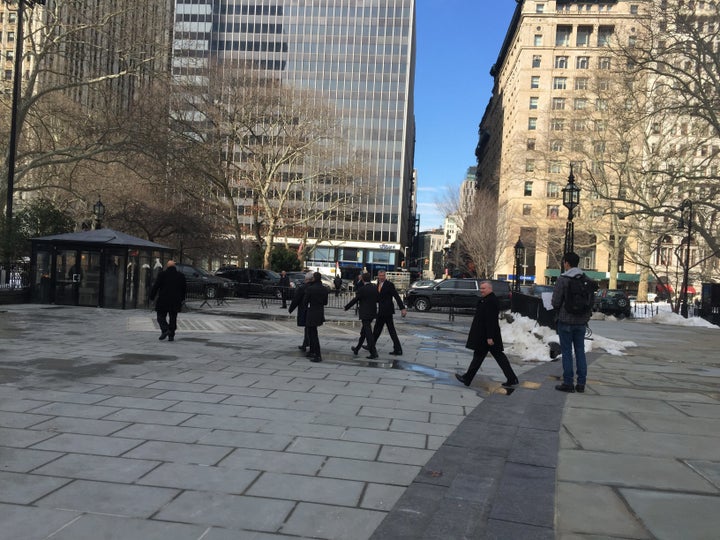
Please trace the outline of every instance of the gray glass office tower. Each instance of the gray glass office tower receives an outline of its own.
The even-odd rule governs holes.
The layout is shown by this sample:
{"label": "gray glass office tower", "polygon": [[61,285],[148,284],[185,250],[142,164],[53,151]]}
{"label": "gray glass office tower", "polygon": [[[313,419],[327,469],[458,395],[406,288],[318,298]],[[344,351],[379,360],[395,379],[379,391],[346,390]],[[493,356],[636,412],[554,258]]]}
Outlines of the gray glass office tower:
{"label": "gray glass office tower", "polygon": [[338,261],[343,268],[364,266],[371,270],[398,267],[404,248],[410,245],[414,227],[413,203],[415,192],[413,171],[414,133],[413,93],[415,49],[415,0],[176,0],[173,70],[175,75],[192,77],[209,61],[231,66],[248,66],[268,72],[288,85],[317,92],[333,104],[342,120],[349,151],[360,151],[366,158],[371,178],[378,187],[371,198],[363,197],[363,203],[352,209],[351,216],[323,226],[315,237],[331,238],[333,245],[315,249],[313,265],[326,267]]}

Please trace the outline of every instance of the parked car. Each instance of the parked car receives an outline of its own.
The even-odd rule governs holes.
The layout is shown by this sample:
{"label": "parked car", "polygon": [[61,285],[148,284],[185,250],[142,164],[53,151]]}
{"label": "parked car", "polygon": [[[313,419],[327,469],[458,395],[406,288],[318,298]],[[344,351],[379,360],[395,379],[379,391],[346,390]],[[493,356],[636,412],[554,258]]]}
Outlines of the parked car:
{"label": "parked car", "polygon": [[272,270],[230,267],[216,271],[216,276],[224,277],[236,283],[235,288],[238,296],[245,297],[270,297],[281,298],[281,292],[279,286],[280,275]]}
{"label": "parked car", "polygon": [[593,310],[599,312],[612,315],[629,317],[632,313],[630,300],[627,294],[624,290],[612,289],[600,289],[595,293],[595,297]]}
{"label": "parked car", "polygon": [[231,280],[218,276],[214,275],[207,271],[187,264],[180,263],[176,263],[176,269],[185,276],[188,294],[202,296],[206,298],[215,298],[221,296],[233,296],[235,292],[235,283]]}
{"label": "parked car", "polygon": [[[427,311],[434,307],[474,308],[481,296],[479,286],[483,279],[473,279],[451,278],[442,281],[431,287],[423,288],[411,288],[405,296],[409,307],[413,307],[419,311]],[[511,306],[511,291],[509,282],[494,280],[486,280],[492,283],[493,291],[499,300],[501,311],[509,310]]]}
{"label": "parked car", "polygon": [[530,294],[537,297],[541,298],[543,293],[550,292],[548,293],[553,293],[554,289],[554,285],[543,285],[535,284],[531,286]]}

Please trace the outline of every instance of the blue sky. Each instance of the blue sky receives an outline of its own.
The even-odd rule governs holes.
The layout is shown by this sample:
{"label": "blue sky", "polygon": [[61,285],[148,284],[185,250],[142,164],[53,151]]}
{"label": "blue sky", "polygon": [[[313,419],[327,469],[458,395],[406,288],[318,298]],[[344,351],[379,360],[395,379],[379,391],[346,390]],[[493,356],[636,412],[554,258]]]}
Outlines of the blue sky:
{"label": "blue sky", "polygon": [[515,0],[417,0],[416,8],[417,24],[417,48],[415,90],[416,143],[415,152],[415,167],[418,172],[418,213],[420,217],[420,230],[442,227],[444,217],[436,207],[436,203],[446,191],[448,185],[457,187],[463,180],[468,167],[475,165],[475,150],[478,126],[491,95],[493,80],[489,72],[497,57],[516,5]]}

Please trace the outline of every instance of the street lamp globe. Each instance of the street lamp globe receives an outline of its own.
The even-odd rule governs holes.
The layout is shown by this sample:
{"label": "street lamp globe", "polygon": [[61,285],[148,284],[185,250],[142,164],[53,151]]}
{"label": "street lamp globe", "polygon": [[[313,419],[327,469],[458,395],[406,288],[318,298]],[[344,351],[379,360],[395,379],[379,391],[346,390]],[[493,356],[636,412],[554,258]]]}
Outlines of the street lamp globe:
{"label": "street lamp globe", "polygon": [[96,228],[101,228],[101,224],[105,214],[105,206],[99,197],[97,202],[93,206],[93,212],[95,216],[97,224],[96,223]]}
{"label": "street lamp globe", "polygon": [[580,195],[580,188],[575,184],[575,180],[572,168],[571,166],[567,185],[562,189],[563,205],[568,209],[569,213],[568,219],[572,219],[574,209],[579,205]]}

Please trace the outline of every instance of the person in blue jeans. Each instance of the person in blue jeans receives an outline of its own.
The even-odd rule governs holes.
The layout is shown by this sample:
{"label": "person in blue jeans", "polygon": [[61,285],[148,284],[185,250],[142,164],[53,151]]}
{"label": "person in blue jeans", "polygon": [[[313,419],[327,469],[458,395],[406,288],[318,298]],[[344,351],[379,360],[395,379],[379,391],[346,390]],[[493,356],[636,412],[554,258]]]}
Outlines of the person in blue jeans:
{"label": "person in blue jeans", "polygon": [[[556,390],[571,393],[576,392],[584,392],[587,374],[587,365],[584,344],[586,327],[592,313],[591,309],[581,314],[571,313],[565,308],[565,304],[569,297],[570,280],[584,273],[578,268],[579,256],[573,252],[568,252],[563,255],[562,263],[564,272],[560,275],[554,288],[551,304],[558,312],[557,331],[559,335],[563,369],[563,383],[555,386]],[[577,377],[575,385],[575,377],[573,361],[573,349],[575,354],[576,373]]]}

